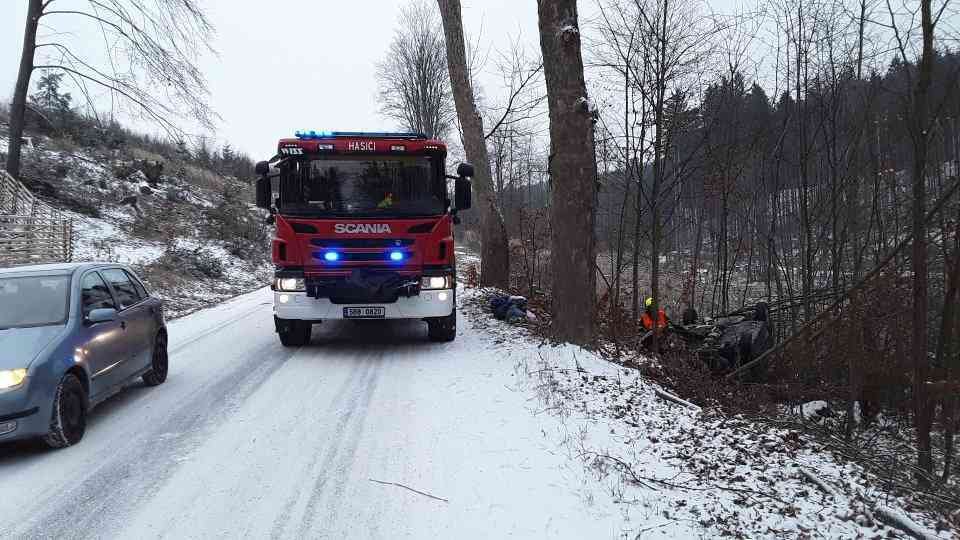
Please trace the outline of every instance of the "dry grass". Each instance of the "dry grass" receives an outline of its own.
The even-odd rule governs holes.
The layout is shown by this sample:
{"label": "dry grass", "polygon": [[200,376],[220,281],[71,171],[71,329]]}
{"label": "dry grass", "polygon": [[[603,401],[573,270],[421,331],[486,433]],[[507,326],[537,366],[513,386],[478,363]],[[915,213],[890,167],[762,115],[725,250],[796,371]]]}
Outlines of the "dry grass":
{"label": "dry grass", "polygon": [[135,160],[143,160],[161,162],[166,162],[165,158],[159,154],[141,148],[135,147],[133,148],[128,148],[127,153],[129,157]]}
{"label": "dry grass", "polygon": [[189,164],[182,164],[187,181],[193,185],[201,189],[214,192],[219,192],[223,189],[225,182],[224,178],[215,174],[208,170]]}

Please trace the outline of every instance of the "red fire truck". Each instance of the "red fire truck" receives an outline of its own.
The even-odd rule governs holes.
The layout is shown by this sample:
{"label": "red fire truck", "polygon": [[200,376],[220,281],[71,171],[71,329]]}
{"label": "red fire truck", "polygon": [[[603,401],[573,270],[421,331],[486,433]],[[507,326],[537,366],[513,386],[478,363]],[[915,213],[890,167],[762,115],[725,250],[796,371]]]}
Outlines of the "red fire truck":
{"label": "red fire truck", "polygon": [[[472,165],[461,163],[455,177],[445,174],[446,147],[442,142],[411,133],[306,132],[280,140],[276,157],[257,164],[256,205],[269,210],[276,229],[271,252],[275,266],[274,313],[276,331],[283,346],[301,346],[309,343],[312,326],[325,320],[358,319],[416,319],[426,321],[431,341],[452,341],[456,335],[456,277],[453,225],[458,222],[457,212],[471,207]],[[452,201],[446,180],[455,180]]]}

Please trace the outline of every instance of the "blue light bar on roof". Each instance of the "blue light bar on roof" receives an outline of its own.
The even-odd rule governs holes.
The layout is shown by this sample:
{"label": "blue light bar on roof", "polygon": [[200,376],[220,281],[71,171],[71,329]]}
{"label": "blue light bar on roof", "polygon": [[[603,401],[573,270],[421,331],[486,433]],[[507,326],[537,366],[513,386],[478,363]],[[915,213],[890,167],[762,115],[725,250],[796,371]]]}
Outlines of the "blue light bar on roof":
{"label": "blue light bar on roof", "polygon": [[299,139],[303,140],[320,139],[330,138],[334,136],[333,132],[325,131],[303,130],[299,130],[295,132],[295,136]]}
{"label": "blue light bar on roof", "polygon": [[329,131],[299,130],[294,134],[298,139],[305,140],[324,139],[340,137],[365,138],[384,138],[407,139],[426,139],[426,136],[421,133],[399,132],[359,132],[337,131]]}

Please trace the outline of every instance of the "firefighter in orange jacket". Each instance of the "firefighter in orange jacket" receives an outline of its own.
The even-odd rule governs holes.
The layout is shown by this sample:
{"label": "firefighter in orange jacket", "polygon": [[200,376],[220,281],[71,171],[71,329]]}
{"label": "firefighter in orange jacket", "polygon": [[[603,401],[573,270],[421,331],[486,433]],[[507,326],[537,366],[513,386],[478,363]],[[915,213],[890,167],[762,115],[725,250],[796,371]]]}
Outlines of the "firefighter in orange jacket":
{"label": "firefighter in orange jacket", "polygon": [[[641,318],[641,322],[644,328],[649,331],[654,329],[654,309],[653,307],[654,301],[652,297],[648,297],[645,301],[645,311]],[[656,326],[658,330],[663,330],[669,324],[669,320],[664,310],[661,308],[657,310],[657,321]]]}

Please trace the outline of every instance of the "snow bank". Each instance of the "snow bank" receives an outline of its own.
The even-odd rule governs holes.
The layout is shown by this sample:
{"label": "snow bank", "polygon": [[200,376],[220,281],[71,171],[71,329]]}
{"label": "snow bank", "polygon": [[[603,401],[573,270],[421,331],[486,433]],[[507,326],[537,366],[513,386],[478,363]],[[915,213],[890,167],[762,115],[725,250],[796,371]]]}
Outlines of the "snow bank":
{"label": "snow bank", "polygon": [[[622,513],[624,533],[631,538],[641,535],[668,538],[729,536],[755,538],[841,538],[892,536],[904,534],[873,518],[868,502],[881,496],[857,465],[836,462],[826,451],[789,430],[772,428],[740,416],[729,417],[709,408],[698,414],[698,405],[675,399],[634,370],[624,368],[576,346],[542,346],[529,332],[493,320],[470,291],[462,295],[473,325],[490,332],[492,353],[515,358],[523,389],[535,396],[530,406],[543,418],[544,428],[567,453],[572,463],[577,463],[584,497]],[[815,414],[827,404],[810,402],[803,407],[804,414]],[[930,517],[910,514],[912,521],[931,524]],[[898,505],[904,502],[892,496],[886,499]],[[939,538],[953,538],[944,530]]]}

